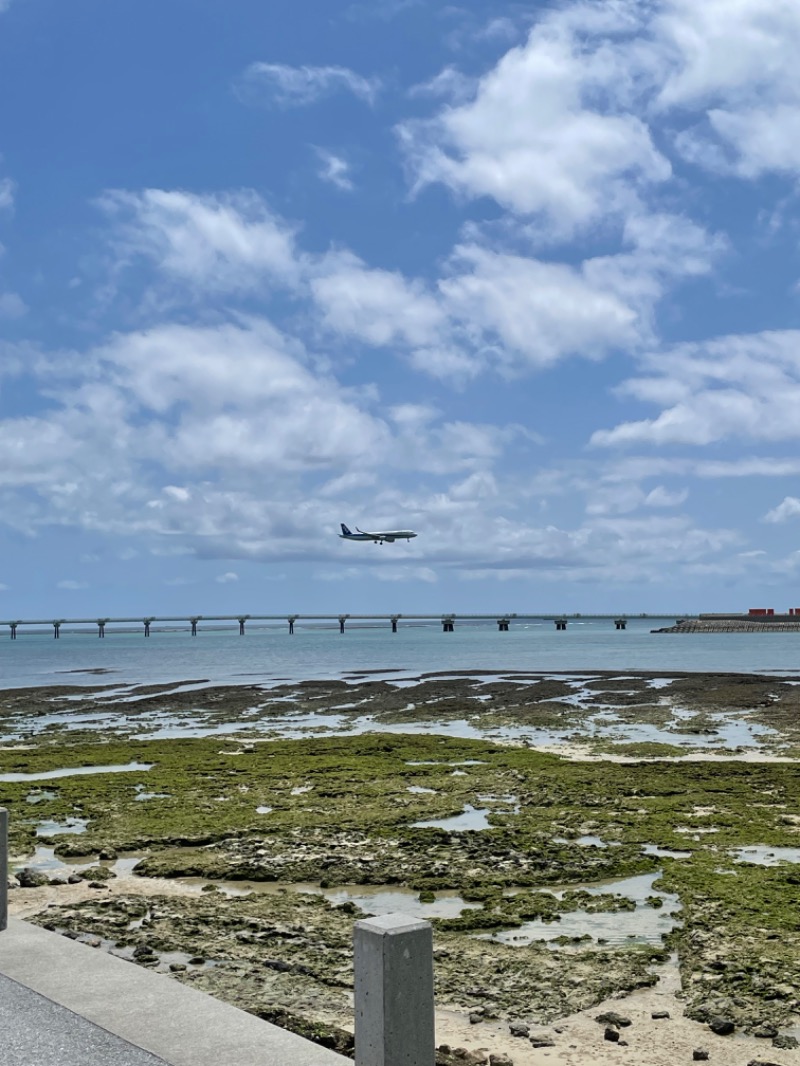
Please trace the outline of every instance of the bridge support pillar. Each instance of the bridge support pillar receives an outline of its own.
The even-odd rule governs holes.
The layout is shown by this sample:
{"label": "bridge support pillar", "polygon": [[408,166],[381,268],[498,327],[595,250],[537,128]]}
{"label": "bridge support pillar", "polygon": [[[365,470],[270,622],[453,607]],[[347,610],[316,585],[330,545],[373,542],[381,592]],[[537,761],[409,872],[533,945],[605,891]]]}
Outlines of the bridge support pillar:
{"label": "bridge support pillar", "polygon": [[295,617],[288,617],[288,624],[289,634],[292,635],[294,634],[294,629]]}
{"label": "bridge support pillar", "polygon": [[615,630],[625,630],[627,625],[626,619],[615,619]]}
{"label": "bridge support pillar", "polygon": [[447,633],[450,632],[454,632],[454,619],[450,618],[446,618],[442,620],[443,632]]}
{"label": "bridge support pillar", "polygon": [[54,639],[60,639],[60,628],[61,622],[53,622],[54,632]]}
{"label": "bridge support pillar", "polygon": [[339,628],[340,634],[344,634],[345,628],[346,616],[340,616],[338,620],[339,622]]}
{"label": "bridge support pillar", "polygon": [[393,633],[396,633],[398,628],[398,617],[391,617],[391,629]]}
{"label": "bridge support pillar", "polygon": [[150,637],[150,627],[151,623],[149,619],[143,619],[144,631],[144,637]]}
{"label": "bridge support pillar", "polygon": [[197,625],[198,619],[194,618],[190,619],[191,625],[191,635],[196,638],[197,632]]}
{"label": "bridge support pillar", "polygon": [[566,631],[567,627],[567,620],[562,618],[563,619],[556,619],[554,620],[557,631]]}
{"label": "bridge support pillar", "polygon": [[245,626],[246,618],[238,618],[239,626],[239,635],[244,637],[245,633]]}
{"label": "bridge support pillar", "polygon": [[105,622],[98,620],[98,638],[105,638]]}
{"label": "bridge support pillar", "polygon": [[17,623],[10,623],[10,637],[13,641],[17,639]]}
{"label": "bridge support pillar", "polygon": [[508,619],[498,619],[497,623],[499,632],[509,632],[509,623]]}

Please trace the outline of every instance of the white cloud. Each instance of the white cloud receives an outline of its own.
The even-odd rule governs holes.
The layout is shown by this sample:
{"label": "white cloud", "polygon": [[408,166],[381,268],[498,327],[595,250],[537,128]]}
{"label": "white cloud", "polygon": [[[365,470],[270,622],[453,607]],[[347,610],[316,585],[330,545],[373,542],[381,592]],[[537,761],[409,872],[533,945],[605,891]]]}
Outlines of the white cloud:
{"label": "white cloud", "polygon": [[465,75],[452,66],[448,66],[426,82],[415,85],[409,91],[409,97],[445,97],[451,103],[463,103],[474,97],[476,86],[475,80]]}
{"label": "white cloud", "polygon": [[344,335],[357,336],[374,345],[388,345],[399,341],[412,346],[422,346],[434,343],[442,336],[446,326],[446,316],[435,297],[429,293],[421,282],[409,281],[400,273],[370,268],[351,252],[337,252],[322,258],[316,268],[310,283],[313,297],[328,327]]}
{"label": "white cloud", "polygon": [[297,284],[299,274],[292,228],[271,213],[258,195],[251,191],[217,195],[147,189],[140,193],[113,191],[106,193],[98,203],[113,222],[112,238],[117,254],[124,261],[140,256],[150,261],[162,275],[201,294],[259,290],[263,293],[265,281],[280,289]]}
{"label": "white cloud", "polygon": [[380,88],[380,79],[364,77],[347,68],[336,66],[305,66],[293,67],[286,64],[255,62],[246,69],[236,86],[237,95],[244,101],[250,103],[272,103],[282,106],[304,106],[337,92],[346,91],[369,103],[373,102]]}
{"label": "white cloud", "polygon": [[318,173],[321,180],[333,185],[342,191],[353,191],[355,187],[350,174],[350,164],[343,158],[327,150],[317,147],[315,150],[319,158],[321,167]]}
{"label": "white cloud", "polygon": [[666,214],[631,215],[623,228],[624,252],[588,259],[576,266],[493,249],[476,239],[457,246],[436,282],[410,278],[397,271],[373,268],[346,248],[313,255],[298,249],[292,227],[271,212],[254,192],[217,197],[149,189],[142,193],[111,192],[101,202],[113,220],[112,241],[121,268],[138,256],[148,259],[160,278],[146,293],[144,309],[162,311],[184,295],[194,302],[211,297],[268,297],[274,289],[288,288],[294,297],[310,300],[326,331],[403,354],[413,366],[435,377],[462,382],[492,367],[504,372],[546,367],[572,354],[596,359],[617,348],[634,348],[649,339],[653,307],[675,279],[706,273],[723,244],[684,217]]}
{"label": "white cloud", "polygon": [[763,520],[770,523],[781,523],[795,517],[800,516],[800,499],[788,495],[778,506],[767,513]]}
{"label": "white cloud", "polygon": [[668,508],[682,505],[688,499],[688,490],[684,489],[671,492],[667,488],[662,485],[658,485],[647,494],[644,501],[645,506],[660,508]]}
{"label": "white cloud", "polygon": [[237,573],[229,571],[219,575],[215,578],[216,583],[224,584],[235,583],[239,581],[239,577]]}
{"label": "white cloud", "polygon": [[541,216],[547,228],[562,236],[637,206],[639,187],[664,181],[672,174],[668,160],[655,148],[647,124],[638,116],[615,107],[615,100],[632,77],[621,49],[614,52],[613,37],[630,22],[625,3],[599,13],[580,3],[546,14],[533,29],[526,44],[512,49],[477,83],[473,101],[443,108],[433,119],[405,123],[398,129],[417,189],[441,181],[458,194],[473,197],[489,196],[514,213]]}
{"label": "white cloud", "polygon": [[662,0],[651,28],[655,45],[661,51],[665,72],[655,103],[660,109],[685,114],[693,109],[702,111],[705,119],[692,125],[678,140],[678,146],[691,160],[716,169],[730,169],[749,179],[768,171],[799,171],[800,161],[797,140],[800,129],[800,87],[795,66],[800,45],[800,7],[792,0],[707,0],[702,4],[689,0]]}
{"label": "white cloud", "polygon": [[568,355],[599,356],[616,346],[632,345],[637,342],[640,328],[636,311],[614,292],[613,288],[589,281],[586,271],[561,264],[498,253],[473,245],[457,248],[453,274],[439,283],[443,298],[452,317],[466,326],[479,329],[485,336],[485,343],[494,345],[494,357],[497,362],[511,366],[521,357],[528,366],[545,367]]}
{"label": "white cloud", "polygon": [[594,432],[591,442],[598,446],[626,445],[636,443],[705,445],[732,437],[764,441],[796,440],[800,435],[797,412],[800,401],[800,331],[787,330],[721,338],[702,344],[688,344],[650,354],[643,361],[643,375],[623,383],[619,394],[665,407],[656,418],[623,423],[611,429]]}

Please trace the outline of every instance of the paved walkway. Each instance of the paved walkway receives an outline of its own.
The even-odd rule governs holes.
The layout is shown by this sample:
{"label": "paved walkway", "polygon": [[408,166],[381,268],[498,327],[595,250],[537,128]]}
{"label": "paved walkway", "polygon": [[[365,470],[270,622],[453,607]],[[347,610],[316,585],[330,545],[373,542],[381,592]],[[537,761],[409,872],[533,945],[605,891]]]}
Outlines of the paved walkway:
{"label": "paved walkway", "polygon": [[164,1061],[136,1047],[12,980],[0,975],[0,1066],[31,1066],[57,1063],[61,1066],[164,1066]]}
{"label": "paved walkway", "polygon": [[0,932],[0,1066],[127,1066],[353,1066],[348,1059],[184,985],[166,975],[154,973],[119,958],[11,917],[6,932]]}

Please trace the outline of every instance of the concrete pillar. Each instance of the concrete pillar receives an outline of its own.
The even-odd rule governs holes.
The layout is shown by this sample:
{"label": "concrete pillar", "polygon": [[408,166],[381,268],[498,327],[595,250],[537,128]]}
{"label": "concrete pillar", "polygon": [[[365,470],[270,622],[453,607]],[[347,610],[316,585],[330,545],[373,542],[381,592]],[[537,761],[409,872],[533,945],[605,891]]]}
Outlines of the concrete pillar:
{"label": "concrete pillar", "polygon": [[566,631],[567,627],[567,620],[562,618],[563,619],[554,619],[557,632],[558,631]]}
{"label": "concrete pillar", "polygon": [[294,632],[294,628],[295,618],[293,617],[289,617],[288,620],[289,633],[291,636]]}
{"label": "concrete pillar", "polygon": [[626,630],[626,619],[615,619],[615,626],[616,630]]}
{"label": "concrete pillar", "polygon": [[10,623],[10,635],[12,640],[17,640],[17,623]]}
{"label": "concrete pillar", "polygon": [[238,618],[239,626],[239,635],[244,637],[245,633],[245,624],[246,618]]}
{"label": "concrete pillar", "polygon": [[60,627],[61,623],[57,621],[53,621],[54,633],[54,639],[60,639]]}
{"label": "concrete pillar", "polygon": [[432,932],[430,923],[397,913],[378,916],[356,922],[354,929],[354,966],[355,1066],[434,1066],[435,1056]]}
{"label": "concrete pillar", "polygon": [[398,617],[391,617],[391,629],[393,633],[396,633],[398,628]]}
{"label": "concrete pillar", "polygon": [[194,638],[197,634],[197,623],[199,619],[195,618],[190,619],[191,627],[191,634]]}
{"label": "concrete pillar", "polygon": [[144,637],[150,637],[150,631],[151,619],[143,619],[144,631]]}
{"label": "concrete pillar", "polygon": [[504,632],[509,632],[509,621],[506,619],[498,619],[497,623],[499,631]]}
{"label": "concrete pillar", "polygon": [[454,620],[451,618],[446,618],[442,620],[443,632],[454,632]]}
{"label": "concrete pillar", "polygon": [[346,616],[340,616],[338,620],[339,622],[339,628],[340,634],[344,634],[345,628]]}
{"label": "concrete pillar", "polygon": [[8,811],[0,807],[0,932],[7,927],[7,894],[8,872]]}
{"label": "concrete pillar", "polygon": [[105,622],[102,620],[98,620],[98,638],[105,638]]}

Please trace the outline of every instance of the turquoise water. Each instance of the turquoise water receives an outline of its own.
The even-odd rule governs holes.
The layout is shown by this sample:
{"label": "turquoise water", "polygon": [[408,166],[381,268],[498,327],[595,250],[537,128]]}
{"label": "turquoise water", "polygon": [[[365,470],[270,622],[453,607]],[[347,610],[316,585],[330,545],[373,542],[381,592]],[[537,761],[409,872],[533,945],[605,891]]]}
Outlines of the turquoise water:
{"label": "turquoise water", "polygon": [[[454,633],[443,633],[440,624],[402,626],[394,635],[388,626],[358,628],[351,624],[343,635],[334,627],[297,628],[291,637],[285,628],[251,629],[241,638],[237,629],[214,631],[153,633],[148,640],[140,633],[107,632],[106,639],[97,639],[96,630],[79,633],[63,633],[57,642],[50,633],[20,632],[16,641],[0,635],[0,688],[55,684],[104,685],[123,683],[159,683],[192,679],[231,684],[341,677],[359,671],[401,671],[413,676],[428,671],[510,670],[558,672],[573,671],[717,671],[800,673],[800,634],[653,634],[650,630],[664,622],[630,621],[626,631],[615,631],[612,621],[570,622],[566,632],[557,632],[552,622],[512,623],[509,633],[500,633],[495,625],[457,624]],[[108,675],[92,675],[91,670],[108,670]]]}

